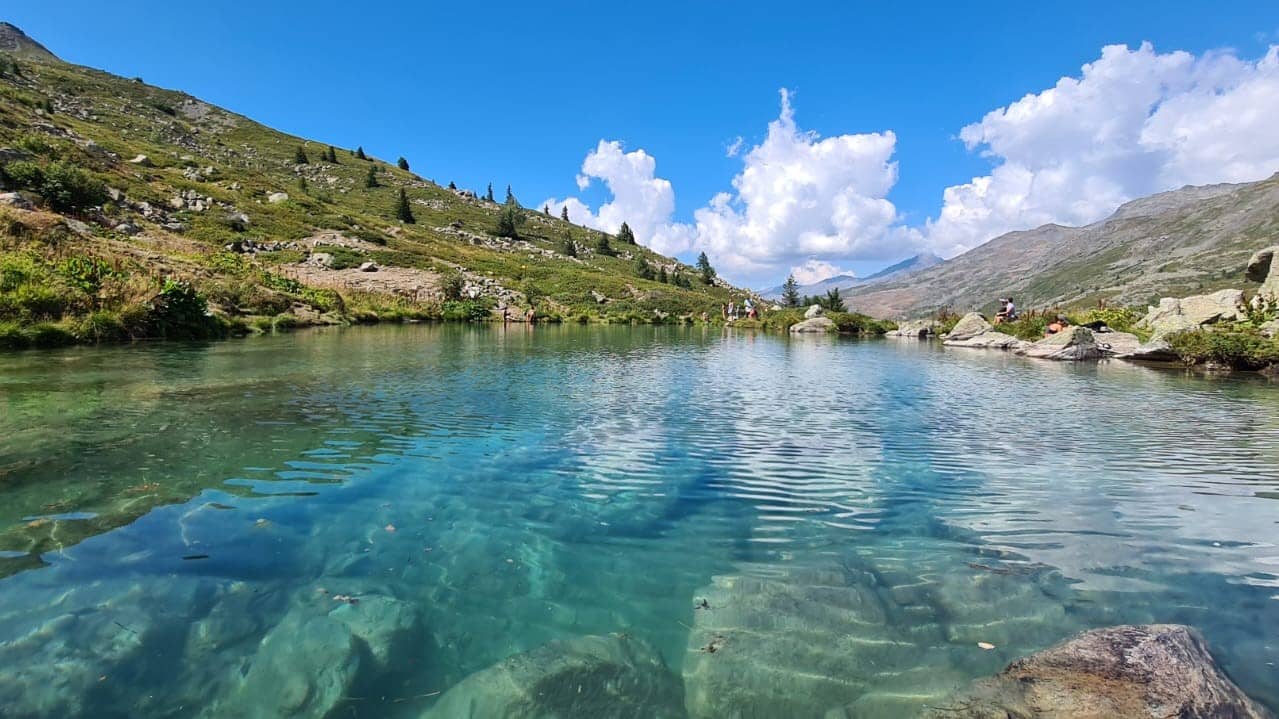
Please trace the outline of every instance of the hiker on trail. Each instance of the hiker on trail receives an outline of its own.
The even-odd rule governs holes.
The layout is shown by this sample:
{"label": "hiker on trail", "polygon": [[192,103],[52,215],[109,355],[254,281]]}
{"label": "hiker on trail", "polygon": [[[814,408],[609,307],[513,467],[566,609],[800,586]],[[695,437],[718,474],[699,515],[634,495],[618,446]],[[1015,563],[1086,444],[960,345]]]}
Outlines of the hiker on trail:
{"label": "hiker on trail", "polygon": [[1058,314],[1055,320],[1046,327],[1045,332],[1045,336],[1049,336],[1063,331],[1071,325],[1067,317],[1061,314]]}
{"label": "hiker on trail", "polygon": [[1003,309],[995,314],[998,321],[1013,321],[1017,319],[1017,315],[1014,302],[1012,296],[1005,299],[1000,299],[1003,304]]}

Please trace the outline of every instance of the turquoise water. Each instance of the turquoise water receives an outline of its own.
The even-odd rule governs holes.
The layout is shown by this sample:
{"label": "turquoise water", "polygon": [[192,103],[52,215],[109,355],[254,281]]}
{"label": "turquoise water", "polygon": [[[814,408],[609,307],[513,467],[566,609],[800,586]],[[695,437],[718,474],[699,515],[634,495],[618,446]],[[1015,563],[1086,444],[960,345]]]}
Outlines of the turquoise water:
{"label": "turquoise water", "polygon": [[[852,716],[902,716],[1021,656],[1085,629],[1127,622],[1177,622],[1198,627],[1230,677],[1271,708],[1279,707],[1279,387],[1255,377],[1208,379],[1119,363],[1066,365],[914,342],[784,337],[688,328],[412,326],[318,331],[198,346],[165,345],[0,355],[0,714],[7,716],[455,716],[460,694],[499,695],[491,666],[529,651],[539,672],[553,657],[604,653],[592,635],[636,649],[668,689],[631,706],[635,715],[819,717],[841,706]],[[579,674],[538,685],[550,695],[582,693]]]}

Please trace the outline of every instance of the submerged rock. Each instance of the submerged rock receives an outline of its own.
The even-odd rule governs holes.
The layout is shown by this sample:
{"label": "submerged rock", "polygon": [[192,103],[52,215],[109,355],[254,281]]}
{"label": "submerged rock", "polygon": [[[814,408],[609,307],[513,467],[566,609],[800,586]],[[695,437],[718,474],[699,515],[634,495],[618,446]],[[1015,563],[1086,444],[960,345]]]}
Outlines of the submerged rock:
{"label": "submerged rock", "polygon": [[797,334],[810,333],[827,333],[837,331],[837,327],[834,321],[824,316],[818,316],[803,321],[790,326],[789,332]]}
{"label": "submerged rock", "polygon": [[1033,343],[1025,343],[1016,348],[1016,354],[1034,358],[1067,361],[1079,361],[1099,358],[1101,353],[1092,331],[1085,327],[1074,326]]}
{"label": "submerged rock", "polygon": [[1181,625],[1116,626],[1087,632],[1056,646],[1011,663],[1002,673],[976,683],[922,714],[925,718],[1007,719],[1013,717],[1104,719],[1113,717],[1203,719],[1267,719],[1274,716],[1247,696],[1218,669],[1197,631]]}
{"label": "submerged rock", "polygon": [[522,717],[538,717],[542,719],[569,719],[575,717],[617,717],[652,718],[683,717],[682,694],[677,677],[671,674],[655,650],[639,640],[623,635],[581,637],[569,640],[553,641],[531,651],[510,657],[495,665],[469,676],[447,691],[425,715],[423,719],[498,719]]}

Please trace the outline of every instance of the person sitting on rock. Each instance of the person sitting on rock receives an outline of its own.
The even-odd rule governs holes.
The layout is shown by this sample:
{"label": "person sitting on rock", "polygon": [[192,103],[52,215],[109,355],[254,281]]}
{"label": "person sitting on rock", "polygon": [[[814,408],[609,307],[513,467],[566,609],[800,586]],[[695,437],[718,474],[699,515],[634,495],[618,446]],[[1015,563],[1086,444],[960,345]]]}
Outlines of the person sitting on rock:
{"label": "person sitting on rock", "polygon": [[1071,325],[1067,317],[1059,313],[1056,318],[1052,323],[1048,324],[1045,330],[1045,336],[1049,336],[1063,331]]}
{"label": "person sitting on rock", "polygon": [[1003,304],[1003,309],[995,314],[996,323],[1014,321],[1018,318],[1013,298],[1009,297],[1005,299],[1000,299]]}

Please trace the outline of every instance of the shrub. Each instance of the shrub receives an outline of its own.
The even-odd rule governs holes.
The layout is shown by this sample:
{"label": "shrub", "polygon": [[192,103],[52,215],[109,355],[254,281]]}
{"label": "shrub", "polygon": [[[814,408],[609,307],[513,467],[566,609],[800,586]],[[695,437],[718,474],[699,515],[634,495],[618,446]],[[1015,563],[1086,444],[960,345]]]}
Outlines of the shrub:
{"label": "shrub", "polygon": [[4,166],[4,177],[15,187],[38,193],[51,209],[60,212],[70,212],[105,203],[107,197],[106,188],[103,183],[77,167],[55,161],[44,168],[34,162],[18,161]]}
{"label": "shrub", "polygon": [[459,273],[455,272],[451,272],[444,275],[441,280],[441,291],[446,301],[457,301],[463,299],[463,295],[465,284],[464,277]]}
{"label": "shrub", "polygon": [[442,317],[447,320],[460,321],[482,321],[490,316],[490,310],[487,303],[477,300],[463,300],[459,301],[448,301],[443,304],[442,311]]}
{"label": "shrub", "polygon": [[515,203],[509,201],[500,212],[496,232],[497,236],[506,237],[512,239],[518,239],[518,233],[519,227],[523,225],[525,219],[523,214]]}
{"label": "shrub", "polygon": [[1267,338],[1253,331],[1219,331],[1197,330],[1173,334],[1168,337],[1168,342],[1185,363],[1190,365],[1209,363],[1240,369],[1259,369],[1279,362],[1279,341]]}
{"label": "shrub", "polygon": [[218,336],[220,325],[209,314],[206,300],[187,282],[170,278],[165,280],[161,290],[148,304],[148,310],[144,328],[148,336],[172,339],[206,339]]}

